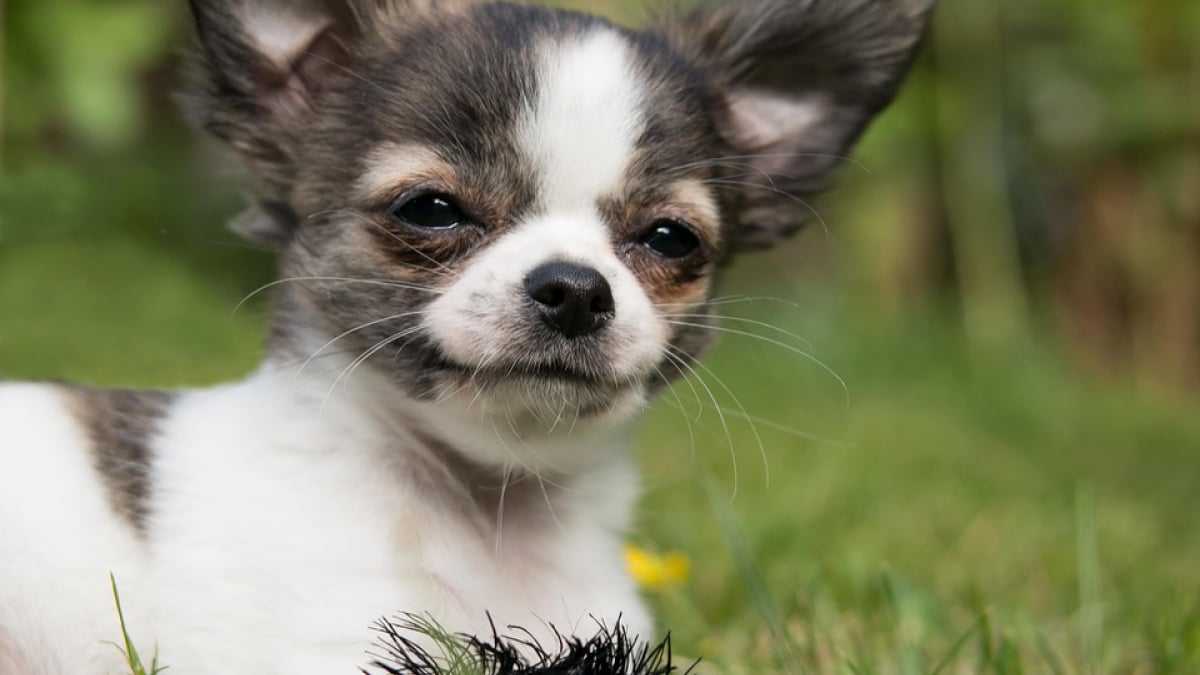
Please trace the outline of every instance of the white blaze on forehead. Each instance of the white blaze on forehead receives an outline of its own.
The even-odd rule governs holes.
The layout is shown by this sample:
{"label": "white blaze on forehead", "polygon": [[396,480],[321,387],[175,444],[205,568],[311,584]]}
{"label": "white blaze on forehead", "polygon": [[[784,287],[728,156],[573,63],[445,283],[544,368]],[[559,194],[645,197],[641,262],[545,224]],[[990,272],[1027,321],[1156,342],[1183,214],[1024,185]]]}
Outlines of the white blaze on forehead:
{"label": "white blaze on forehead", "polygon": [[548,43],[542,47],[537,97],[522,123],[522,140],[540,175],[539,197],[548,212],[593,209],[598,198],[618,193],[644,125],[642,112],[643,90],[632,66],[628,45],[620,35],[609,29]]}
{"label": "white blaze on forehead", "polygon": [[644,378],[658,363],[669,332],[634,273],[623,262],[611,246],[612,235],[598,205],[603,198],[620,196],[645,123],[645,92],[635,68],[628,43],[612,28],[547,41],[538,47],[537,93],[521,117],[517,138],[537,177],[537,211],[504,233],[459,271],[456,281],[429,305],[423,321],[447,359],[469,368],[535,362],[539,355],[534,349],[540,319],[531,311],[524,282],[531,271],[548,262],[563,261],[591,267],[601,273],[611,286],[616,312],[595,344],[610,377],[620,380]]}

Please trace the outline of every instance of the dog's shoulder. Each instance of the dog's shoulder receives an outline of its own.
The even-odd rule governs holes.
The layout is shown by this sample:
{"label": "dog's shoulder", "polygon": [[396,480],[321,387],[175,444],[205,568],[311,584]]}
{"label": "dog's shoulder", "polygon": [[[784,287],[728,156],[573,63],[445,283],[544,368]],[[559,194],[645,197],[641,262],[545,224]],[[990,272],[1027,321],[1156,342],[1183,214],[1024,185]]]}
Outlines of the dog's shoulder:
{"label": "dog's shoulder", "polygon": [[93,467],[104,485],[112,508],[140,529],[145,525],[152,464],[152,442],[177,395],[171,392],[116,389],[99,389],[76,386],[63,386],[62,392],[66,399],[69,410],[85,433]]}
{"label": "dog's shoulder", "polygon": [[97,484],[103,492],[109,508],[137,528],[143,527],[152,461],[151,449],[154,437],[177,395],[169,392],[104,389],[59,383],[0,384],[0,461],[10,469],[6,473],[15,481],[30,480],[29,487],[43,480],[60,482],[74,479]]}
{"label": "dog's shoulder", "polygon": [[[118,639],[108,573],[128,581],[141,573],[143,540],[130,517],[116,506],[117,487],[105,473],[89,410],[81,401],[83,388],[51,383],[0,384],[0,673],[110,672],[114,650],[100,641]],[[102,406],[98,399],[92,406],[98,415]],[[108,395],[93,394],[106,401]],[[103,625],[103,635],[94,632]]]}

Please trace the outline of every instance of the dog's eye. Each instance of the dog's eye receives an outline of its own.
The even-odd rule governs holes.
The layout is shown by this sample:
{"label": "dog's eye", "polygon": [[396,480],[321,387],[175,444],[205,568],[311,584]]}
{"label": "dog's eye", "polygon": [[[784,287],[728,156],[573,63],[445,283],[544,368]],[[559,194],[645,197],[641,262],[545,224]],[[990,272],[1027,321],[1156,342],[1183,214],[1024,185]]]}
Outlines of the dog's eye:
{"label": "dog's eye", "polygon": [[469,222],[466,216],[451,197],[435,193],[427,193],[400,200],[391,208],[390,215],[405,224],[423,229],[440,230],[451,229]]}
{"label": "dog's eye", "polygon": [[684,259],[701,248],[701,242],[698,236],[688,227],[676,221],[670,220],[660,220],[641,236],[639,242],[662,257],[670,259]]}

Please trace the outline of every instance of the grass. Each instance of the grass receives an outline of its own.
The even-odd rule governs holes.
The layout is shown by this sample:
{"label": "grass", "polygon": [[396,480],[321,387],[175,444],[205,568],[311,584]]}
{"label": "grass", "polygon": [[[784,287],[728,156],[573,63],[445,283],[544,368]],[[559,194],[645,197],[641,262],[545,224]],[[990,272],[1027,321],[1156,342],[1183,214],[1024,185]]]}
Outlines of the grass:
{"label": "grass", "polygon": [[158,675],[168,668],[158,665],[158,655],[156,647],[148,667],[143,662],[132,640],[128,631],[125,618],[115,577],[110,572],[110,580],[113,597],[122,637],[123,647],[117,645],[125,659],[131,675]]}
{"label": "grass", "polygon": [[[769,488],[748,423],[731,421],[742,483],[732,500],[730,445],[710,409],[702,415],[694,459],[686,447],[686,420],[669,404],[657,408],[641,440],[652,488],[643,508],[642,533],[657,545],[692,552],[696,577],[688,590],[657,598],[664,625],[675,627],[680,642],[732,672],[908,673],[1185,673],[1200,668],[1200,577],[1193,562],[1200,551],[1200,530],[1194,521],[1196,487],[1200,482],[1200,421],[1191,398],[1176,399],[1081,377],[1044,343],[974,354],[964,347],[956,327],[935,316],[881,322],[832,308],[834,296],[803,298],[801,312],[754,307],[748,313],[805,336],[849,384],[851,403],[847,412],[841,388],[819,368],[744,337],[727,340],[711,366],[755,415],[826,439],[798,439],[795,433],[759,425],[770,463]],[[698,409],[687,386],[677,389],[685,409]]]}
{"label": "grass", "polygon": [[[1200,673],[1200,529],[1195,518],[1200,477],[1200,417],[1195,396],[1085,376],[1071,369],[1044,329],[1033,342],[969,349],[956,322],[943,311],[888,316],[832,280],[810,283],[786,254],[736,268],[721,294],[785,298],[722,305],[723,311],[749,320],[725,324],[809,351],[846,381],[846,390],[824,367],[790,350],[744,335],[727,335],[700,377],[679,385],[652,410],[637,443],[648,486],[633,541],[648,550],[680,550],[692,559],[688,584],[649,593],[663,628],[673,630],[678,652],[704,658],[707,670],[738,673],[952,674],[957,673]],[[244,375],[258,359],[263,302],[232,313],[239,300],[271,276],[270,257],[240,247],[212,226],[233,209],[228,200],[192,198],[214,189],[187,168],[157,172],[154,158],[60,172],[50,169],[13,174],[0,192],[0,377],[67,378],[103,384],[154,386],[200,385]],[[709,386],[728,420],[729,439],[701,380]],[[752,321],[764,321],[809,340],[810,346]]]}

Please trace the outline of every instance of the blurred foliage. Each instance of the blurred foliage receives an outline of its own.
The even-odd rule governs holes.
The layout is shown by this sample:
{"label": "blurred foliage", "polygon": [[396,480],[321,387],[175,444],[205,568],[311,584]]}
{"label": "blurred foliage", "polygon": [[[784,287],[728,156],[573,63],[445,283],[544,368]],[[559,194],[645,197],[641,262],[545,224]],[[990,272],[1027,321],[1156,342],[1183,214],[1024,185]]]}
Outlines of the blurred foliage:
{"label": "blurred foliage", "polygon": [[[655,598],[660,614],[684,647],[736,672],[808,671],[865,673],[968,672],[1200,672],[1200,530],[1193,521],[1200,474],[1200,419],[1194,414],[1200,383],[1200,2],[1193,0],[942,0],[936,29],[906,91],[867,136],[836,191],[816,204],[822,216],[797,242],[733,270],[724,292],[787,297],[728,306],[728,312],[798,335],[849,384],[849,394],[813,360],[761,347],[761,338],[730,335],[705,374],[677,386],[656,409],[642,440],[651,488],[641,525],[647,550],[680,549],[694,561],[690,585]],[[234,240],[220,225],[237,210],[252,186],[184,125],[173,99],[189,34],[183,0],[10,0],[0,7],[4,28],[0,160],[0,376],[67,377],[108,384],[195,385],[236,377],[254,367],[262,330],[261,302],[231,313],[240,298],[272,278],[271,256]],[[645,12],[636,0],[571,0],[568,4],[631,20]],[[753,463],[759,433],[768,451],[772,488]],[[791,342],[787,335],[733,320],[726,327]],[[740,495],[728,509],[723,495],[740,460]],[[714,415],[706,387],[731,418],[729,439]]]}
{"label": "blurred foliage", "polygon": [[97,151],[114,151],[143,141],[142,131],[154,111],[146,105],[148,97],[158,95],[147,87],[147,78],[162,66],[171,49],[178,46],[170,9],[175,5],[155,0],[43,0],[10,2],[7,8],[4,77],[9,99],[5,112],[5,139],[16,152],[43,152],[47,146],[82,147]]}

